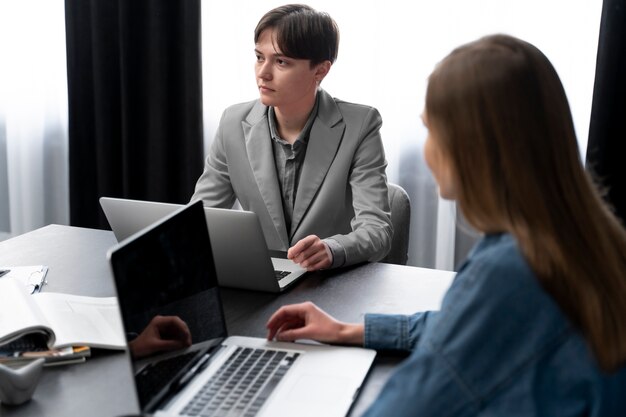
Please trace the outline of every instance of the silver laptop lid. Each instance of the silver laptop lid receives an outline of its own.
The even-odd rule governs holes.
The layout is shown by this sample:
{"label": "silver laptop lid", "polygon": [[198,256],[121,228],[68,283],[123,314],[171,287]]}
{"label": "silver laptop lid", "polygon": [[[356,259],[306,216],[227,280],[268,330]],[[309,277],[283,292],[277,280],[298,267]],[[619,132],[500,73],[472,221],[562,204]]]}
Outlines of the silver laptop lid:
{"label": "silver laptop lid", "polygon": [[[204,207],[205,217],[211,239],[213,255],[216,264],[218,281],[221,286],[271,292],[282,291],[297,281],[307,271],[293,262],[282,259],[272,259],[256,214],[249,211],[234,210]],[[147,201],[102,197],[99,202],[118,241],[131,235],[179,209],[182,205]],[[292,273],[279,282],[274,273],[274,269],[287,270]],[[280,267],[273,266],[272,260]]]}

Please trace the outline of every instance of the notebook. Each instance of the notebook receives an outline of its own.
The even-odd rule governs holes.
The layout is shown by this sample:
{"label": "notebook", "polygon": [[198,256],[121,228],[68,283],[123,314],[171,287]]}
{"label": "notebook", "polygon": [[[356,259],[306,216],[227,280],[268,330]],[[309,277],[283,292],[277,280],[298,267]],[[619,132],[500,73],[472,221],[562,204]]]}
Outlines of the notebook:
{"label": "notebook", "polygon": [[[210,231],[219,284],[223,286],[271,292],[280,292],[292,285],[306,273],[306,269],[286,258],[286,253],[268,250],[260,224],[255,213],[247,211],[232,210],[204,207],[206,222]],[[183,205],[102,197],[99,202],[118,241],[122,240],[178,209]]]}
{"label": "notebook", "polygon": [[[375,351],[367,349],[307,344],[269,342],[264,339],[232,336],[228,338],[202,203],[196,202],[182,208],[110,249],[108,257],[115,282],[123,324],[133,358],[135,390],[141,412],[172,416],[342,416],[347,413],[366,376],[375,356]],[[190,330],[192,346],[182,349],[148,355],[150,343],[137,344],[151,321],[160,319],[182,320]],[[169,329],[170,339],[185,332]]]}

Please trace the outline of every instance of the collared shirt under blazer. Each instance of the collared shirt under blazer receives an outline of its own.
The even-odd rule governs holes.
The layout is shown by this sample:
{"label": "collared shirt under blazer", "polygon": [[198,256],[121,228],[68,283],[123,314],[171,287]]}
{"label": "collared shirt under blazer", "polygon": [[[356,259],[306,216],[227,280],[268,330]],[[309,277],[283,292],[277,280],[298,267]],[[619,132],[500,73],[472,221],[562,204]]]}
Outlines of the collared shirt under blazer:
{"label": "collared shirt under blazer", "polygon": [[345,265],[380,260],[389,252],[393,232],[391,222],[385,169],[387,165],[379,130],[383,121],[375,108],[341,101],[320,89],[318,114],[313,122],[294,206],[291,233],[287,230],[284,217],[282,198],[275,165],[268,121],[268,108],[258,100],[231,106],[224,111],[215,137],[206,160],[204,172],[198,181],[192,200],[202,199],[205,206],[228,208],[238,199],[243,209],[255,212],[259,218],[269,249],[285,250],[311,233],[323,238],[332,238],[344,247]]}

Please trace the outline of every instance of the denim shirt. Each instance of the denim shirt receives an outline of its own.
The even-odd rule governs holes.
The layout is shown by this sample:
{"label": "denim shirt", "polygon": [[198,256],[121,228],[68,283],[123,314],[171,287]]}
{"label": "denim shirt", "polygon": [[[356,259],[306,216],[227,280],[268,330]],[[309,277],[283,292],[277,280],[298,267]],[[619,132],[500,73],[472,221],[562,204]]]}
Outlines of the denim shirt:
{"label": "denim shirt", "polygon": [[412,351],[411,355],[397,368],[365,416],[599,416],[626,416],[626,366],[612,374],[601,373],[583,338],[573,327],[552,298],[543,289],[522,255],[513,237],[506,234],[485,236],[475,247],[457,274],[442,303],[440,311],[419,313],[409,316],[368,314],[365,318],[365,346],[370,348]]}

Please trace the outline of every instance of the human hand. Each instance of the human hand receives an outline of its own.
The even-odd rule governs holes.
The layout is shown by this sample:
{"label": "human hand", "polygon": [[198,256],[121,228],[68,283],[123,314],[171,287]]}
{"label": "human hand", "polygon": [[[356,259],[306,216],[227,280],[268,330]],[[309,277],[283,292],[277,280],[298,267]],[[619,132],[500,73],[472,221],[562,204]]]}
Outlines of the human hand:
{"label": "human hand", "polygon": [[183,320],[176,316],[162,316],[156,315],[150,322],[142,332],[133,340],[129,342],[129,347],[133,357],[138,358],[149,356],[157,352],[170,351],[184,348],[190,346],[192,341],[191,334],[187,325]]}
{"label": "human hand", "polygon": [[292,341],[299,339],[311,339],[327,343],[362,345],[364,338],[364,330],[363,325],[345,323],[338,321],[311,302],[283,306],[272,315],[267,324],[268,332],[267,340]]}
{"label": "human hand", "polygon": [[332,264],[332,253],[326,244],[316,235],[310,235],[299,241],[287,251],[287,257],[308,271],[313,271],[330,267]]}

